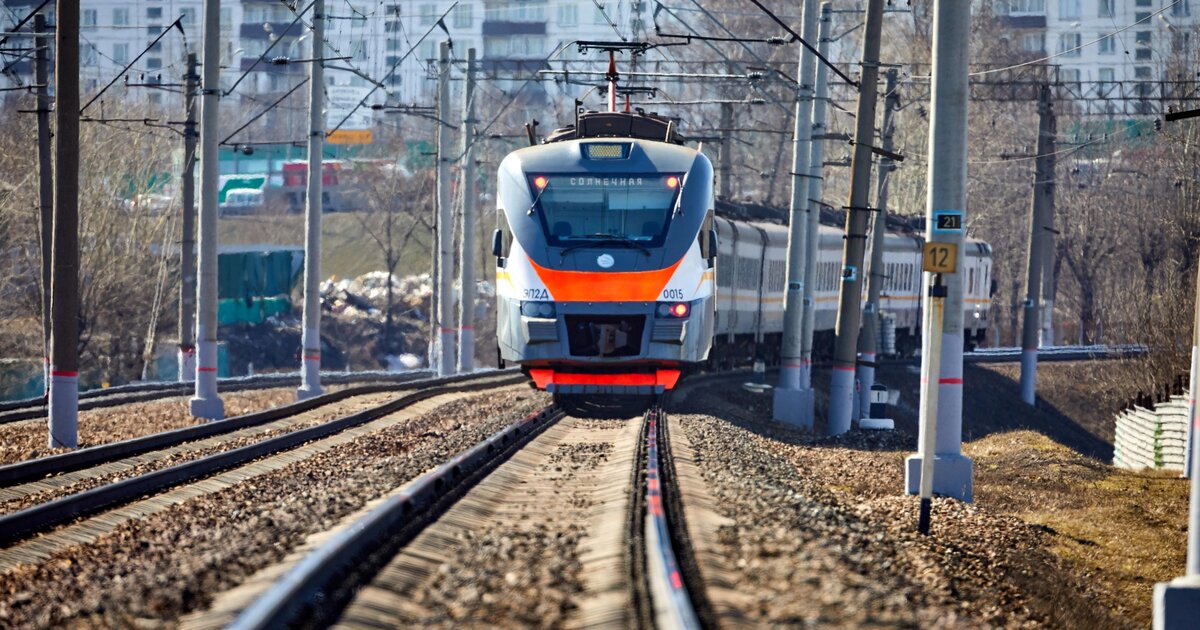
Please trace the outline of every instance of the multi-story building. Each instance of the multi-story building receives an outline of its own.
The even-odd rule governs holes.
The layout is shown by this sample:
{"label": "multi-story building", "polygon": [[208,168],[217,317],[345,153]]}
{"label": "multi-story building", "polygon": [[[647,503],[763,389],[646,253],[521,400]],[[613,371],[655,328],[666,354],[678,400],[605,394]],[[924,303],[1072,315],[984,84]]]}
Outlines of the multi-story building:
{"label": "multi-story building", "polygon": [[[502,77],[527,77],[544,66],[548,57],[574,58],[574,40],[644,39],[650,17],[648,0],[461,0],[451,12],[448,0],[355,0],[326,2],[327,82],[334,85],[381,86],[371,102],[429,104],[435,94],[430,64],[437,56],[438,43],[448,38],[453,42],[453,58],[463,60],[467,49],[475,47],[483,69],[502,90],[513,86]],[[130,83],[180,83],[186,51],[200,52],[202,37],[202,0],[88,0],[81,10],[81,87],[85,93],[101,88],[140,55],[129,74]],[[237,84],[235,95],[261,96],[283,93],[308,73],[304,63],[281,62],[310,58],[308,2],[298,2],[295,9],[278,0],[225,0],[220,11],[222,88],[227,91]],[[0,88],[32,84],[33,70],[31,59],[6,54],[0,62],[7,69],[0,77]],[[11,30],[41,0],[0,0],[0,30]],[[104,99],[109,102],[133,97],[158,102],[173,96],[167,92],[117,86]],[[527,92],[535,96],[543,91],[536,85]],[[53,23],[52,4],[44,10]],[[169,29],[179,19],[179,29]]]}
{"label": "multi-story building", "polygon": [[993,4],[994,13],[1004,17],[1011,30],[1011,44],[1036,58],[1054,55],[1050,63],[1060,65],[1059,79],[1068,83],[1080,82],[1095,86],[1113,82],[1157,81],[1171,78],[1173,64],[1194,58],[1195,33],[1200,23],[1193,11],[1198,0],[1044,0],[996,0]]}

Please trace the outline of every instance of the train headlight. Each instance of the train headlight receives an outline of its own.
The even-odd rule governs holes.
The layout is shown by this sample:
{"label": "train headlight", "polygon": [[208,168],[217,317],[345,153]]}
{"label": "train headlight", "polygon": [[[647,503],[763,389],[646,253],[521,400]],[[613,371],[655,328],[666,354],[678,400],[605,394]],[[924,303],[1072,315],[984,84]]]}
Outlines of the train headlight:
{"label": "train headlight", "polygon": [[656,316],[659,318],[672,318],[681,319],[687,317],[690,312],[690,304],[683,302],[672,303],[670,302],[658,302],[656,309]]}
{"label": "train headlight", "polygon": [[551,302],[526,301],[521,303],[521,314],[528,317],[551,318],[555,317],[556,311],[555,304]]}

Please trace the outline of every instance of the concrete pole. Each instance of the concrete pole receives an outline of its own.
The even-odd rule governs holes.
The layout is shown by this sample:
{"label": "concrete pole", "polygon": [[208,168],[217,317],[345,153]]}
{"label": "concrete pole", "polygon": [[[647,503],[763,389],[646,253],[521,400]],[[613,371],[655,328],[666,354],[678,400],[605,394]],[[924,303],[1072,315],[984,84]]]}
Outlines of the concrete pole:
{"label": "concrete pole", "polygon": [[869,209],[872,156],[871,146],[874,142],[880,46],[884,0],[868,0],[865,31],[863,40],[861,82],[855,123],[856,127],[844,247],[842,276],[840,284],[838,317],[835,332],[835,342],[830,391],[830,403],[827,430],[830,435],[837,435],[850,430],[855,385],[854,381],[857,358],[857,343],[861,319],[862,274]]}
{"label": "concrete pole", "polygon": [[53,448],[73,448],[77,447],[79,304],[78,280],[79,276],[78,200],[80,99],[79,94],[79,68],[80,0],[57,0],[55,89],[56,105],[55,168],[52,247],[51,313],[52,323],[50,356],[49,423],[48,447]]}
{"label": "concrete pole", "polygon": [[195,198],[195,161],[197,141],[195,95],[199,82],[197,71],[197,58],[195,53],[188,53],[184,84],[186,117],[184,127],[184,152],[182,174],[182,230],[180,260],[180,291],[178,325],[178,381],[189,382],[195,378],[196,356],[194,339],[196,292],[195,221],[196,217]]}
{"label": "concrete pole", "polygon": [[44,358],[43,363],[44,391],[49,393],[50,381],[51,298],[52,240],[54,181],[50,123],[51,103],[48,86],[49,76],[49,48],[51,43],[46,34],[46,22],[44,14],[39,12],[34,18],[34,32],[38,34],[34,44],[37,49],[34,57],[37,106],[38,159],[39,167],[39,225],[41,268],[41,298]]}
{"label": "concrete pole", "polygon": [[732,153],[732,120],[733,108],[731,103],[720,103],[720,121],[721,139],[718,181],[718,198],[725,201],[730,201],[731,189]]}
{"label": "concrete pole", "polygon": [[1192,360],[1189,405],[1189,425],[1187,470],[1191,476],[1189,503],[1188,540],[1185,575],[1170,582],[1160,582],[1155,585],[1153,599],[1153,630],[1183,630],[1195,627],[1197,617],[1200,617],[1200,482],[1200,457],[1195,457],[1198,419],[1196,404],[1197,380],[1200,376],[1200,264],[1197,269],[1197,299],[1194,310]]}
{"label": "concrete pole", "polygon": [[[803,285],[803,314],[800,389],[809,393],[800,410],[802,421],[811,427],[814,415],[814,400],[811,383],[812,369],[813,340],[815,327],[815,293],[816,271],[820,248],[820,224],[821,200],[823,196],[823,168],[825,141],[819,140],[811,143],[808,189],[807,243]],[[817,64],[816,71],[812,134],[818,136],[825,133],[828,98],[828,68],[823,64]],[[818,53],[828,58],[832,20],[831,2],[821,2],[818,29]]]}
{"label": "concrete pole", "polygon": [[1034,405],[1036,400],[1036,379],[1040,322],[1038,306],[1041,290],[1045,249],[1043,242],[1046,211],[1046,184],[1053,175],[1048,171],[1046,157],[1049,151],[1051,105],[1049,85],[1042,85],[1039,91],[1039,130],[1037,144],[1037,155],[1029,224],[1026,290],[1026,298],[1023,308],[1022,348],[1020,378],[1020,390],[1022,401],[1029,405]]}
{"label": "concrete pole", "polygon": [[[806,416],[802,411],[811,406],[812,389],[801,387],[803,322],[805,305],[803,301],[805,271],[808,243],[808,216],[812,212],[808,202],[810,168],[813,140],[813,103],[816,57],[802,46],[800,52],[793,135],[792,190],[790,205],[783,343],[779,386],[774,390],[773,407],[773,419],[807,428],[812,428],[811,414]],[[803,0],[802,35],[807,42],[816,38],[817,25],[816,0]]]}
{"label": "concrete pole", "polygon": [[224,418],[224,406],[217,390],[217,287],[219,162],[218,151],[219,136],[220,58],[220,0],[204,0],[203,7],[204,15],[202,67],[200,146],[200,216],[198,238],[198,319],[196,331],[197,361],[194,397],[190,401],[190,411],[193,416],[214,420]]}
{"label": "concrete pole", "polygon": [[1055,263],[1056,255],[1054,226],[1057,158],[1056,154],[1057,120],[1052,104],[1048,112],[1050,130],[1047,138],[1046,171],[1049,177],[1042,183],[1045,197],[1045,209],[1043,243],[1043,266],[1041,322],[1042,326],[1040,346],[1047,347],[1055,345],[1053,323],[1054,307],[1056,292]]}
{"label": "concrete pole", "polygon": [[463,98],[462,162],[460,167],[462,199],[462,228],[460,258],[460,284],[462,295],[459,306],[458,372],[470,372],[474,370],[474,323],[476,290],[475,259],[477,227],[476,210],[474,157],[472,153],[474,116],[475,48],[470,48],[467,54],[466,77]]}
{"label": "concrete pole", "polygon": [[323,206],[323,147],[325,134],[323,61],[319,61],[323,53],[324,31],[324,0],[314,0],[311,37],[310,94],[308,153],[307,199],[305,219],[306,242],[304,272],[304,307],[302,319],[302,343],[301,384],[297,391],[297,400],[303,400],[320,395],[323,391],[320,383],[321,349],[320,324],[320,282],[321,230]]}
{"label": "concrete pole", "polygon": [[[896,168],[893,159],[884,155],[880,160],[876,197],[876,211],[873,220],[870,263],[867,274],[867,301],[863,311],[863,322],[860,345],[860,361],[857,368],[860,399],[860,417],[870,417],[871,391],[874,380],[878,346],[879,312],[881,290],[886,280],[883,259],[885,244],[889,175]],[[894,113],[900,104],[897,92],[897,70],[889,69],[885,76],[885,106],[881,131],[883,150],[893,152]]]}
{"label": "concrete pole", "polygon": [[446,123],[450,120],[450,43],[444,40],[439,46],[439,63],[437,116],[438,120],[437,147],[437,249],[438,253],[437,280],[434,289],[438,293],[437,314],[438,347],[437,352],[437,374],[443,376],[453,374],[455,369],[455,331],[452,327],[454,313],[453,284],[453,270],[454,250],[452,206],[450,183],[450,161],[451,144],[450,131]]}
{"label": "concrete pole", "polygon": [[[958,212],[964,227],[967,189],[968,39],[970,23],[970,3],[959,0],[934,0],[934,38],[930,127],[926,241],[954,243],[958,251],[957,270],[964,269],[964,230],[938,230],[936,215]],[[963,373],[962,273],[943,274],[947,291],[945,303],[940,371],[933,373],[927,356],[922,358],[922,379],[936,379],[938,385],[938,407],[933,492],[968,502],[973,498],[973,462],[961,454]],[[909,494],[918,492],[923,456],[919,453],[906,460],[906,487]],[[927,295],[923,308],[932,308]],[[930,279],[927,275],[924,286],[928,286]]]}

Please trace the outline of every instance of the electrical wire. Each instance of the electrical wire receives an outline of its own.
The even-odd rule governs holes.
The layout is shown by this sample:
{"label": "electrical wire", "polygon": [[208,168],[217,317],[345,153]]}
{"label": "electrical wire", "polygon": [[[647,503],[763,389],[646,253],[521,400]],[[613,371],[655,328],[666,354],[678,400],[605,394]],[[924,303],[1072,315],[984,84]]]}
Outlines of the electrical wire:
{"label": "electrical wire", "polygon": [[230,96],[251,71],[257,67],[259,63],[265,61],[265,56],[278,44],[283,41],[284,37],[300,20],[303,14],[308,12],[315,5],[315,0],[310,0],[309,4],[301,11],[296,13],[295,17],[291,23],[283,31],[259,56],[250,67],[245,70],[222,96]]}
{"label": "electrical wire", "polygon": [[811,44],[805,40],[772,12],[758,0],[751,0],[751,2],[761,9],[765,13],[777,24],[791,35],[794,39],[800,43],[814,55],[819,61],[830,69],[848,84],[857,88],[861,87],[860,82],[854,81],[823,55]]}
{"label": "electrical wire", "polygon": [[140,53],[130,62],[106,85],[85,104],[80,110],[80,115],[86,110],[100,97],[143,56],[159,43],[162,38],[173,29],[179,29],[182,34],[181,16],[168,26]]}

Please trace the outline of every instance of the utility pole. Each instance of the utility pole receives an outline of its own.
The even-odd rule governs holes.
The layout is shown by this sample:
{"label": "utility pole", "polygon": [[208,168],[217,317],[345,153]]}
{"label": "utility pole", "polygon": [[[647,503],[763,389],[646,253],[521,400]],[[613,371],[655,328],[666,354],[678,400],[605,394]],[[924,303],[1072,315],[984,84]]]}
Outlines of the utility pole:
{"label": "utility pole", "polygon": [[[927,181],[926,242],[952,243],[957,251],[955,270],[964,269],[964,236],[967,181],[968,47],[971,3],[958,0],[934,0],[934,36]],[[961,273],[944,273],[946,289],[942,343],[938,370],[933,370],[928,356],[922,357],[922,379],[928,383],[937,382],[937,428],[934,453],[932,492],[970,502],[973,497],[973,462],[961,454],[963,374],[963,290]],[[912,495],[919,491],[924,453],[918,453],[906,459],[906,491]],[[930,312],[933,297],[925,296],[922,312]],[[933,279],[925,273],[923,286],[929,287]],[[926,437],[923,430],[917,443]]]}
{"label": "utility pole", "polygon": [[46,34],[46,22],[44,14],[40,12],[34,17],[35,47],[35,78],[37,102],[37,117],[39,180],[39,223],[41,270],[41,298],[44,360],[43,364],[44,390],[49,393],[50,381],[51,289],[53,208],[54,182],[50,124],[51,104],[48,87],[49,77],[49,64],[48,53],[51,44]]}
{"label": "utility pole", "polygon": [[1057,119],[1052,104],[1048,113],[1049,123],[1048,150],[1045,156],[1047,177],[1043,184],[1045,199],[1045,209],[1043,243],[1043,274],[1041,295],[1042,299],[1041,318],[1042,329],[1040,343],[1040,347],[1053,346],[1055,342],[1053,325],[1054,305],[1056,292],[1055,263],[1056,258],[1055,241],[1056,232],[1054,228],[1055,214],[1056,173],[1057,159],[1056,155]]}
{"label": "utility pole", "polygon": [[451,327],[453,320],[453,220],[451,208],[450,156],[451,146],[450,132],[446,121],[450,120],[450,42],[444,41],[439,45],[437,121],[437,239],[436,246],[438,254],[437,267],[437,280],[434,289],[437,294],[437,373],[441,376],[453,374],[455,367],[454,356],[455,331]]}
{"label": "utility pole", "polygon": [[[1153,593],[1153,630],[1184,630],[1194,626],[1197,615],[1200,611],[1200,457],[1196,457],[1197,441],[1200,437],[1200,431],[1196,431],[1200,415],[1197,411],[1197,383],[1200,379],[1200,265],[1197,264],[1196,299],[1193,317],[1193,339],[1188,408],[1189,428],[1187,432],[1186,465],[1185,472],[1190,476],[1188,538],[1185,575],[1170,582],[1156,583]],[[1166,121],[1171,122],[1200,115],[1200,110],[1192,110],[1165,115]]]}
{"label": "utility pole", "polygon": [[297,391],[297,399],[303,400],[320,395],[322,391],[320,380],[321,352],[320,321],[320,282],[321,230],[323,206],[323,148],[325,133],[325,119],[323,111],[324,84],[322,55],[324,38],[324,0],[314,0],[311,37],[309,136],[308,143],[307,198],[305,221],[306,241],[304,271],[304,308],[302,318],[301,384]]}
{"label": "utility pole", "polygon": [[460,261],[460,285],[462,295],[459,306],[459,340],[458,371],[464,373],[474,371],[474,325],[476,286],[474,260],[477,230],[476,220],[475,173],[474,157],[472,153],[474,116],[475,48],[470,48],[467,53],[466,77],[463,98],[462,154],[460,167],[462,199],[462,227]]}
{"label": "utility pole", "polygon": [[1053,173],[1049,171],[1048,154],[1053,151],[1052,120],[1053,112],[1049,85],[1043,85],[1039,90],[1039,130],[1037,144],[1037,153],[1029,225],[1026,290],[1026,299],[1023,306],[1021,366],[1020,375],[1020,392],[1022,401],[1029,405],[1034,405],[1036,400],[1036,384],[1040,321],[1038,303],[1041,293],[1045,248],[1043,244],[1043,234],[1047,211],[1047,184],[1053,177]]}
{"label": "utility pole", "polygon": [[863,310],[863,322],[860,347],[861,359],[858,366],[858,380],[860,391],[860,417],[869,417],[871,390],[874,380],[878,347],[879,311],[881,291],[887,277],[884,271],[883,255],[884,257],[888,193],[890,174],[896,167],[894,161],[890,155],[893,151],[894,113],[899,107],[897,88],[898,79],[896,70],[890,68],[885,75],[885,106],[881,131],[883,153],[879,165],[876,199],[876,210],[872,230],[871,255],[867,278],[867,302]]}
{"label": "utility pole", "polygon": [[862,54],[861,77],[855,123],[856,127],[843,259],[830,391],[830,404],[826,430],[831,436],[849,431],[853,404],[857,346],[861,318],[862,268],[869,215],[872,146],[874,139],[879,57],[884,0],[868,0]]}
{"label": "utility pole", "polygon": [[[803,295],[803,312],[800,390],[808,392],[800,408],[801,423],[812,426],[814,417],[814,399],[811,382],[812,369],[813,338],[815,326],[815,291],[817,261],[820,249],[820,217],[823,193],[823,169],[825,140],[818,140],[811,143],[808,185],[807,247],[804,268]],[[814,137],[825,134],[828,97],[828,67],[819,63],[816,68],[815,93],[812,133]],[[832,20],[831,2],[821,2],[818,30],[818,52],[828,59]]]}
{"label": "utility pole", "polygon": [[[773,395],[773,419],[807,428],[812,426],[811,414],[805,415],[802,411],[812,406],[812,389],[802,386],[802,336],[805,305],[803,301],[806,253],[808,242],[808,216],[813,211],[809,208],[808,197],[813,138],[813,91],[816,74],[816,60],[814,54],[801,46],[800,51],[793,134],[792,189],[789,217],[789,226],[782,361],[779,384]],[[816,0],[803,0],[802,35],[807,41],[815,40],[817,28]]]}
{"label": "utility pole", "polygon": [[217,232],[219,177],[218,144],[219,140],[220,52],[220,0],[203,0],[204,17],[202,63],[200,147],[200,215],[198,239],[198,323],[196,328],[197,360],[194,397],[190,400],[190,411],[193,416],[214,420],[224,418],[224,406],[217,390],[217,333],[218,263]]}
{"label": "utility pole", "polygon": [[195,53],[188,53],[184,80],[185,118],[184,131],[184,150],[182,174],[182,230],[180,260],[180,291],[178,325],[178,381],[189,382],[195,378],[196,358],[194,336],[196,295],[195,291],[196,271],[195,244],[195,161],[197,134],[195,95],[199,82],[197,71],[197,57]]}
{"label": "utility pole", "polygon": [[721,138],[718,184],[718,197],[725,201],[730,201],[731,189],[732,154],[732,122],[733,108],[731,103],[720,103],[720,110]]}
{"label": "utility pole", "polygon": [[1197,614],[1200,610],[1200,457],[1196,457],[1197,441],[1200,434],[1196,429],[1198,419],[1196,395],[1197,389],[1197,380],[1200,376],[1200,265],[1197,264],[1196,299],[1193,317],[1193,340],[1189,406],[1189,419],[1188,442],[1185,473],[1190,476],[1188,533],[1185,575],[1168,582],[1156,583],[1153,593],[1153,630],[1183,630],[1194,627]]}
{"label": "utility pole", "polygon": [[79,70],[80,4],[78,0],[58,0],[56,7],[56,88],[55,187],[53,213],[51,303],[52,331],[51,335],[48,444],[50,448],[77,447],[78,394],[79,286],[78,186],[79,166],[79,121],[80,115]]}

